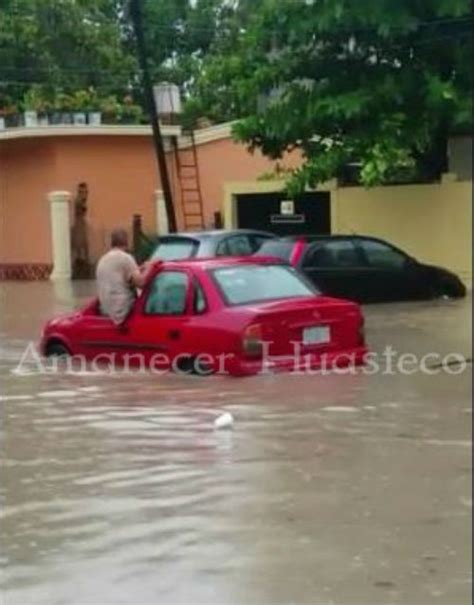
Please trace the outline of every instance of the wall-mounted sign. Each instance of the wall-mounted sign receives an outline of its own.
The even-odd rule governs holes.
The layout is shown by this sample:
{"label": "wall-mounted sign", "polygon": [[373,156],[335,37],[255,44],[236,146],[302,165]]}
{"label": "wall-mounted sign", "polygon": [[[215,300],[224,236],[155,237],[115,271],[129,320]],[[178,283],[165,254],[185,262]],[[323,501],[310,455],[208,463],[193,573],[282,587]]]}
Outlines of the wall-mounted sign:
{"label": "wall-mounted sign", "polygon": [[282,200],[280,203],[280,214],[282,215],[291,216],[289,215],[294,215],[295,211],[294,202],[293,200]]}
{"label": "wall-mounted sign", "polygon": [[298,224],[305,223],[306,219],[304,214],[299,214],[287,215],[281,214],[277,215],[273,213],[270,217],[270,222],[273,224]]}

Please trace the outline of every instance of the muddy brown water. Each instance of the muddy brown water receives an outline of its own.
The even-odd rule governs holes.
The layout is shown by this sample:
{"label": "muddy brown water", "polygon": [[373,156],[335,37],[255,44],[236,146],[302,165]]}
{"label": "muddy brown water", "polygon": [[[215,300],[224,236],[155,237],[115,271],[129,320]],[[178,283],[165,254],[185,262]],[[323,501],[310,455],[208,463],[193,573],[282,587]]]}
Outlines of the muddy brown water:
{"label": "muddy brown water", "polygon": [[[264,376],[245,379],[137,375],[126,376],[19,373],[14,371],[29,340],[36,339],[44,319],[79,305],[92,292],[89,282],[70,284],[0,284],[0,499],[0,596],[2,605],[93,605],[308,603],[335,604],[466,604],[471,602],[471,368],[457,375],[458,365],[435,373],[322,376]],[[368,341],[379,354],[390,344],[397,352],[471,355],[470,298],[465,300],[379,305],[366,308]],[[213,420],[223,412],[231,412],[236,422],[232,431],[214,431]]]}

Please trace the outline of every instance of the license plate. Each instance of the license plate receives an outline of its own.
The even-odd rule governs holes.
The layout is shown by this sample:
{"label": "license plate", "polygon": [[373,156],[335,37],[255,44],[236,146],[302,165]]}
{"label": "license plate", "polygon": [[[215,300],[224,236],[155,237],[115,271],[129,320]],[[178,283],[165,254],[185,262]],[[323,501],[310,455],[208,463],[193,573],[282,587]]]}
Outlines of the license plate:
{"label": "license plate", "polygon": [[318,326],[314,327],[303,328],[303,344],[307,345],[316,344],[326,343],[330,342],[330,330],[329,326]]}

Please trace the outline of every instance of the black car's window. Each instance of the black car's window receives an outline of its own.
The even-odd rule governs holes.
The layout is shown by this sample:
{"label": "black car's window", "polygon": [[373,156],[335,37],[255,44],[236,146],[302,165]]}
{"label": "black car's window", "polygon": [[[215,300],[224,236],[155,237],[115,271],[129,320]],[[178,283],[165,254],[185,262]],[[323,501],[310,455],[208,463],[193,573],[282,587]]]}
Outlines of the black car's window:
{"label": "black car's window", "polygon": [[216,256],[246,256],[251,255],[254,251],[247,235],[236,235],[227,238],[218,245],[216,252]]}
{"label": "black car's window", "polygon": [[193,310],[194,314],[201,314],[205,312],[207,308],[207,304],[205,296],[202,287],[196,279],[193,283],[194,287],[194,291]]}
{"label": "black car's window", "polygon": [[159,242],[151,257],[152,260],[177,260],[189,258],[195,255],[199,244],[195,240],[188,238],[181,238],[179,239],[172,239]]}
{"label": "black car's window", "polygon": [[395,269],[399,269],[403,268],[406,262],[407,258],[404,254],[385,244],[372,240],[361,240],[360,244],[367,258],[369,265],[380,268]]}
{"label": "black car's window", "polygon": [[271,239],[272,240],[264,242],[260,248],[257,252],[257,256],[271,256],[279,258],[287,262],[290,261],[292,252],[294,247],[294,242],[290,241],[284,241],[276,239],[275,240]]}
{"label": "black car's window", "polygon": [[358,253],[356,248],[352,242],[348,240],[336,240],[323,243],[320,242],[310,247],[307,252],[302,265],[306,268],[338,268],[357,267],[361,265]]}
{"label": "black car's window", "polygon": [[186,298],[188,286],[188,277],[185,272],[173,271],[165,271],[157,275],[152,284],[145,304],[145,313],[153,315],[179,315],[185,313],[186,307]]}

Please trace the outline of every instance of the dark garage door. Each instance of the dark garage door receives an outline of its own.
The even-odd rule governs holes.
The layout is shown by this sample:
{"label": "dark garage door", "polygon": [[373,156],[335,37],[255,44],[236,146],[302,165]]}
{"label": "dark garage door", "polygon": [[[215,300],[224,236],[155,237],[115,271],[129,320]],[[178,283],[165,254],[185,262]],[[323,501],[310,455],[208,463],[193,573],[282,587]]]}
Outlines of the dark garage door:
{"label": "dark garage door", "polygon": [[274,193],[244,194],[236,196],[238,227],[266,230],[279,235],[320,234],[330,234],[330,192],[309,192],[294,199],[294,215],[281,215],[281,201],[288,198],[282,193],[276,192]]}

